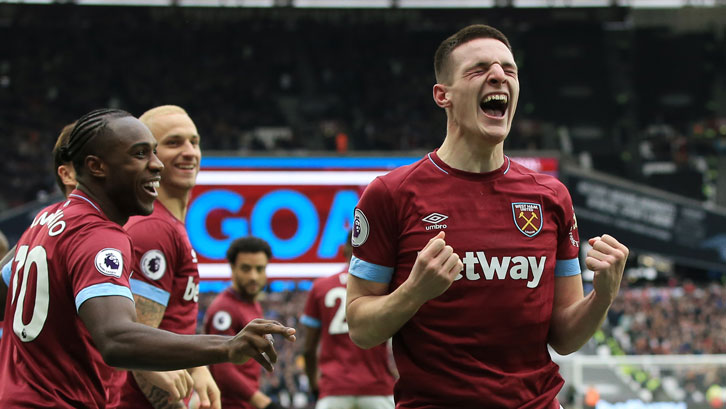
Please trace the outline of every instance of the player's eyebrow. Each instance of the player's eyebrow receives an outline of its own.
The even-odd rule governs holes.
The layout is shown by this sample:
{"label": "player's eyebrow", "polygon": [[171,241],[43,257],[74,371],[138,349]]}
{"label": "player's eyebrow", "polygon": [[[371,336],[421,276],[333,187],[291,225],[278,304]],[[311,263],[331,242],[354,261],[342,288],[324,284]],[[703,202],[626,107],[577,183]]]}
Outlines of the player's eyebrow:
{"label": "player's eyebrow", "polygon": [[[469,72],[473,70],[479,68],[488,69],[494,62],[486,61],[480,61],[473,64],[464,71]],[[515,63],[508,61],[501,61],[497,63],[499,63],[502,67],[506,69],[508,68],[513,69],[517,72],[518,68]]]}
{"label": "player's eyebrow", "polygon": [[[162,138],[162,142],[170,139],[185,139],[188,137],[183,135],[179,134],[169,134],[171,135],[167,135]],[[195,140],[193,139],[199,140],[200,136],[197,134],[193,134],[189,136],[190,139]]]}
{"label": "player's eyebrow", "polygon": [[153,144],[148,142],[140,142],[133,144],[129,149],[129,150],[133,150],[137,148],[144,147],[144,148],[149,147],[153,149],[155,149],[156,148],[158,144],[155,142]]}

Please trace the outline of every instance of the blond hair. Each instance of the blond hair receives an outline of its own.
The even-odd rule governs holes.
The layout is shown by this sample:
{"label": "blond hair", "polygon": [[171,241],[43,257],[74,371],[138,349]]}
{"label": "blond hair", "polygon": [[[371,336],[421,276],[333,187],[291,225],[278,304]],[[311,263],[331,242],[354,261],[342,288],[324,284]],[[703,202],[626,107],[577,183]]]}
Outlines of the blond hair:
{"label": "blond hair", "polygon": [[139,118],[140,121],[149,127],[150,125],[156,118],[168,115],[175,114],[181,114],[189,116],[187,112],[182,108],[176,105],[162,105],[148,110],[142,114]]}

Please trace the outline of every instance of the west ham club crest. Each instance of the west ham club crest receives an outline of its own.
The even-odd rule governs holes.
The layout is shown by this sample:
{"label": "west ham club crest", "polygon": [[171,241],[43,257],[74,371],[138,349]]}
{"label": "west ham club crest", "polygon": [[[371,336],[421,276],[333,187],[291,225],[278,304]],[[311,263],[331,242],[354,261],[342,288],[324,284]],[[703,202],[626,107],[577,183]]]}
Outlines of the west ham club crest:
{"label": "west ham club crest", "polygon": [[532,237],[536,235],[541,231],[543,223],[542,209],[540,204],[519,202],[517,203],[512,203],[512,208],[515,225],[519,231],[528,237]]}

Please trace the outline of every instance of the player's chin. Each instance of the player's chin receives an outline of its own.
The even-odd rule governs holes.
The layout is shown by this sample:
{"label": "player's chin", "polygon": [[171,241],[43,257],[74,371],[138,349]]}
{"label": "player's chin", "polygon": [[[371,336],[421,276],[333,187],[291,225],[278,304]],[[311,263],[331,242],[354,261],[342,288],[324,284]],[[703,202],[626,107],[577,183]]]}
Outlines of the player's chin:
{"label": "player's chin", "polygon": [[256,284],[246,285],[245,289],[249,296],[253,297],[255,296],[261,291],[262,287]]}
{"label": "player's chin", "polygon": [[153,212],[154,208],[154,201],[152,200],[151,202],[147,202],[141,201],[138,203],[137,210],[137,215],[146,216],[150,215]]}

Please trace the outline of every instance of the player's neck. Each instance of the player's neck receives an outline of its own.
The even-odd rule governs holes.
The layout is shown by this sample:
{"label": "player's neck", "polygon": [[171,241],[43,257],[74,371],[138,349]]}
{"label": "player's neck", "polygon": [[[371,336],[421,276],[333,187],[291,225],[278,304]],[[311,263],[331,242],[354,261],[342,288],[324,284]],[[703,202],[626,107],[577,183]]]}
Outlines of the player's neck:
{"label": "player's neck", "polygon": [[109,197],[104,194],[96,194],[93,188],[90,188],[84,184],[79,182],[77,188],[77,189],[81,191],[89,198],[98,205],[102,213],[111,221],[122,226],[128,221],[129,215],[127,214],[123,214]]}
{"label": "player's neck", "polygon": [[181,191],[177,191],[160,187],[158,190],[158,194],[157,201],[163,204],[166,209],[180,221],[184,223],[189,202],[191,190]]}
{"label": "player's neck", "polygon": [[235,282],[234,280],[232,283],[232,290],[236,293],[239,298],[246,302],[253,303],[257,300],[257,295],[253,296],[251,296],[247,293],[243,291],[241,291]]}
{"label": "player's neck", "polygon": [[477,137],[468,138],[464,136],[449,133],[446,137],[443,143],[437,152],[438,157],[445,163],[452,168],[464,171],[476,173],[483,173],[493,171],[501,167],[504,160],[503,147],[502,143],[492,145],[478,140],[471,141]]}

